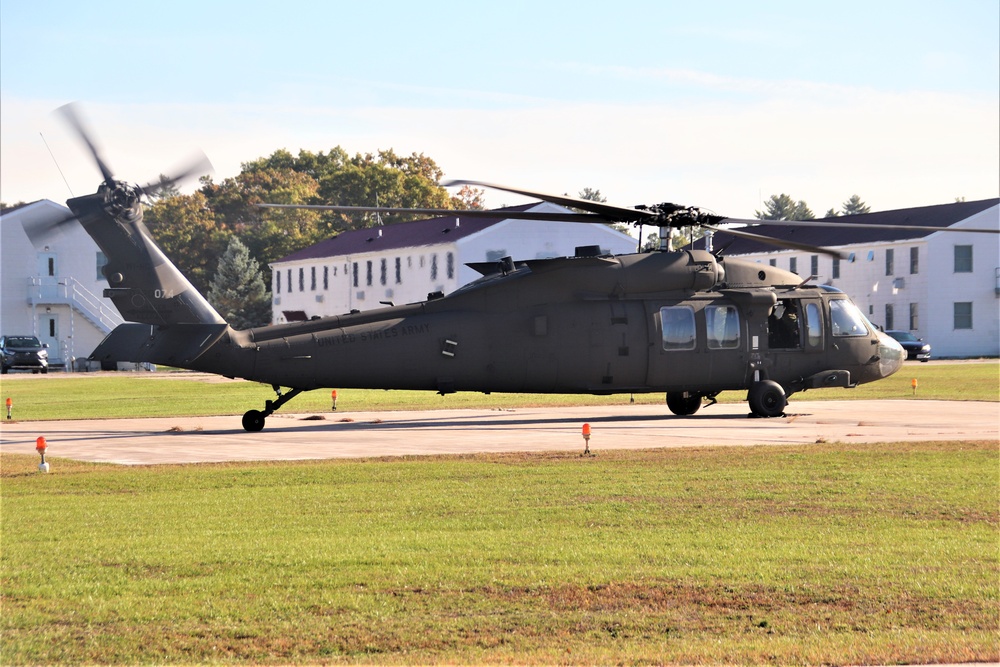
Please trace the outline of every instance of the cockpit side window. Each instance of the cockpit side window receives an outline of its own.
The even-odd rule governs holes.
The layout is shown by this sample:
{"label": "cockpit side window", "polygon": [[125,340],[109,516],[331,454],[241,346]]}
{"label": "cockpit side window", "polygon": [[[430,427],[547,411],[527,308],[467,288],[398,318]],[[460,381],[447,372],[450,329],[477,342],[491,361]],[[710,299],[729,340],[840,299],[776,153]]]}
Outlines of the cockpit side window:
{"label": "cockpit side window", "polygon": [[819,347],[822,343],[822,321],[820,315],[819,304],[810,302],[806,306],[806,323],[807,343],[810,348],[814,348]]}
{"label": "cockpit side window", "polygon": [[689,306],[669,306],[660,308],[660,317],[662,333],[662,341],[663,349],[669,351],[694,349],[696,337],[694,310]]}
{"label": "cockpit side window", "polygon": [[705,308],[707,343],[709,349],[727,349],[738,348],[740,343],[740,329],[739,314],[737,308],[732,305],[710,305]]}
{"label": "cockpit side window", "polygon": [[868,336],[869,331],[865,324],[865,318],[853,303],[845,299],[836,299],[829,302],[830,306],[832,334],[836,336]]}

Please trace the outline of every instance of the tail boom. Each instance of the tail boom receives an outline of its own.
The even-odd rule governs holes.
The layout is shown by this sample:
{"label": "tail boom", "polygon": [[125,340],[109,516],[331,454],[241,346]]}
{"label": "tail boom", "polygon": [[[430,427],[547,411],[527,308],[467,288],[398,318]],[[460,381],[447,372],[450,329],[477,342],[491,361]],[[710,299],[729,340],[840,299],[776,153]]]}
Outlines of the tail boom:
{"label": "tail boom", "polygon": [[125,183],[115,181],[113,189],[103,184],[97,193],[69,200],[67,204],[81,224],[107,257],[107,264],[103,270],[109,284],[103,295],[110,298],[126,321],[155,325],[196,324],[226,325],[224,320],[163,253],[151,238],[143,222],[137,193]]}

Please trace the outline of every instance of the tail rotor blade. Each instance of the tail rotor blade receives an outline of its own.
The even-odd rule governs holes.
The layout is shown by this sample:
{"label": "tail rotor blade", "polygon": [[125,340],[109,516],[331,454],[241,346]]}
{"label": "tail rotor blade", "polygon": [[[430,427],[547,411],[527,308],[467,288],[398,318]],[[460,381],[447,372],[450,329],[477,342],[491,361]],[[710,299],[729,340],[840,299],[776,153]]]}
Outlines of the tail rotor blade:
{"label": "tail rotor blade", "polygon": [[162,177],[156,181],[151,182],[141,186],[142,192],[148,196],[154,195],[163,189],[171,187],[178,183],[186,180],[192,177],[205,175],[214,171],[213,166],[208,157],[202,152],[189,161],[189,165],[171,176]]}
{"label": "tail rotor blade", "polygon": [[64,225],[75,221],[76,217],[70,212],[61,215],[57,212],[48,211],[56,215],[40,215],[36,216],[26,215],[21,222],[23,229],[34,247],[40,249],[47,245],[50,245],[59,234]]}
{"label": "tail rotor blade", "polygon": [[71,102],[57,109],[77,134],[87,147],[100,170],[105,182],[111,185],[114,181],[113,173],[105,161],[101,156],[99,151],[91,138],[91,134],[84,125],[76,109],[76,105]]}

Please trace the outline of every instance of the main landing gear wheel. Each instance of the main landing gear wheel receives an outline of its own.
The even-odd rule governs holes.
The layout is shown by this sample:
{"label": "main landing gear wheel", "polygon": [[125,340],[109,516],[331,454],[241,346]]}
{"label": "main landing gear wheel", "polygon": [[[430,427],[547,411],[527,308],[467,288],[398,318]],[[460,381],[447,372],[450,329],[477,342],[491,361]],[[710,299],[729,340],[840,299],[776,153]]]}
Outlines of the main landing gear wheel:
{"label": "main landing gear wheel", "polygon": [[675,414],[681,416],[687,416],[695,414],[701,406],[702,402],[702,397],[700,394],[688,392],[670,392],[666,394],[666,403],[668,408]]}
{"label": "main landing gear wheel", "polygon": [[762,417],[778,417],[783,415],[787,402],[785,393],[780,384],[771,380],[763,380],[753,384],[750,388],[748,398],[750,409],[755,416]]}

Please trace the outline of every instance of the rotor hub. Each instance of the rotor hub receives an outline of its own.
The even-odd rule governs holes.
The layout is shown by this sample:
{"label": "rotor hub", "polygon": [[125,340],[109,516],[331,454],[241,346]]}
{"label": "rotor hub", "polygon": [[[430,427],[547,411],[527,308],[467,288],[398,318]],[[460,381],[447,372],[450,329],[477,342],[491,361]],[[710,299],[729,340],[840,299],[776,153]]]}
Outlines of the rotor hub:
{"label": "rotor hub", "polygon": [[662,203],[657,205],[647,206],[637,206],[636,209],[652,213],[656,216],[651,219],[646,219],[639,221],[643,224],[655,225],[666,228],[677,229],[684,227],[699,226],[706,224],[716,224],[725,218],[704,212],[696,207],[687,207],[669,203]]}
{"label": "rotor hub", "polygon": [[124,221],[130,221],[136,219],[141,213],[139,192],[132,186],[122,181],[103,182],[98,192],[102,197],[105,209],[108,214],[117,220]]}

